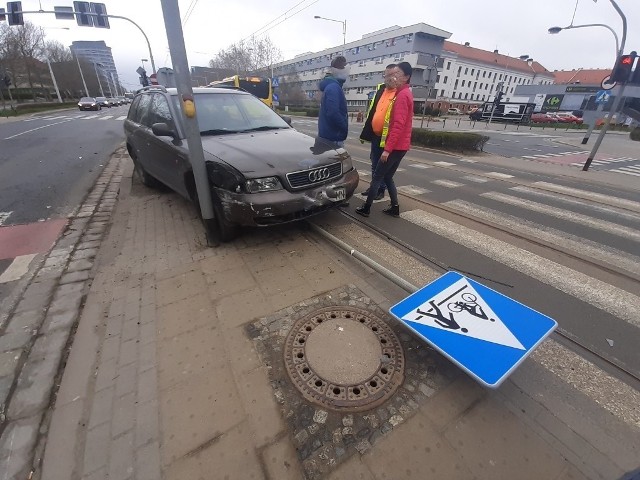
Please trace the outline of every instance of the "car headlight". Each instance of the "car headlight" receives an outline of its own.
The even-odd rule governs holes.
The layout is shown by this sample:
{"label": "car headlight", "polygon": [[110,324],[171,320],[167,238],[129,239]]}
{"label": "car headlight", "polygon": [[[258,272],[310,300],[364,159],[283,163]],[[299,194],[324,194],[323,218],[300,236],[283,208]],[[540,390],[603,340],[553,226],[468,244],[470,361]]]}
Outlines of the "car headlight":
{"label": "car headlight", "polygon": [[275,191],[280,190],[283,188],[280,181],[278,177],[265,177],[263,178],[253,179],[247,180],[245,184],[247,192],[251,193],[255,193],[269,191]]}
{"label": "car headlight", "polygon": [[342,172],[344,173],[349,171],[353,169],[353,164],[351,156],[348,154],[342,158]]}
{"label": "car headlight", "polygon": [[80,107],[83,105],[80,103],[78,103],[78,106]]}

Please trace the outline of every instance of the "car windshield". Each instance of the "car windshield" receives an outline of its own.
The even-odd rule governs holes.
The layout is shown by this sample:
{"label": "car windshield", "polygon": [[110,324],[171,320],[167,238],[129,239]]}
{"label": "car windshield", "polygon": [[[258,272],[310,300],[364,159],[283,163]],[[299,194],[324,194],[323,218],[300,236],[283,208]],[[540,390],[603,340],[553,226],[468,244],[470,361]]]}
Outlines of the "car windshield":
{"label": "car windshield", "polygon": [[96,100],[101,101],[105,101],[106,99],[106,97],[97,97]]}
{"label": "car windshield", "polygon": [[[231,93],[201,93],[194,95],[199,126],[202,135],[218,135],[254,131],[285,129],[291,128],[283,119],[261,101],[252,95]],[[180,108],[178,104],[179,100],[177,96],[173,99],[178,109]]]}
{"label": "car windshield", "polygon": [[95,100],[94,98],[88,97],[82,97],[80,100],[80,102],[94,102]]}

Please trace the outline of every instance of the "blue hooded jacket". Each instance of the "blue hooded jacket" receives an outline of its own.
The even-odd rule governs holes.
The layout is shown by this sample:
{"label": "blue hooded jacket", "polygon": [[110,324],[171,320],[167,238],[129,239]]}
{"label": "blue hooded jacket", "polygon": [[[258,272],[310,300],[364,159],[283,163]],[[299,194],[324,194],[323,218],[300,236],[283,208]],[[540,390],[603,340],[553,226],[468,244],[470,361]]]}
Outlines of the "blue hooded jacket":
{"label": "blue hooded jacket", "polygon": [[320,108],[318,122],[318,136],[331,141],[344,141],[347,137],[348,129],[347,106],[345,95],[342,89],[343,80],[330,76],[326,76],[319,84],[319,88],[323,93]]}

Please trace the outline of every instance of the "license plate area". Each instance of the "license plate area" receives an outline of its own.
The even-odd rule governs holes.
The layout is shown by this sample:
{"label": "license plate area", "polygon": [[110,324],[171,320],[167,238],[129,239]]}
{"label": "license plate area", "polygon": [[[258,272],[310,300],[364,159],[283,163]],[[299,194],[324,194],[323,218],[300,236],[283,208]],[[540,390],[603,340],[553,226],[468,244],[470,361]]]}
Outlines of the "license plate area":
{"label": "license plate area", "polygon": [[333,197],[332,199],[334,202],[343,201],[346,199],[346,189],[343,187],[338,187],[334,189],[335,195],[334,199]]}

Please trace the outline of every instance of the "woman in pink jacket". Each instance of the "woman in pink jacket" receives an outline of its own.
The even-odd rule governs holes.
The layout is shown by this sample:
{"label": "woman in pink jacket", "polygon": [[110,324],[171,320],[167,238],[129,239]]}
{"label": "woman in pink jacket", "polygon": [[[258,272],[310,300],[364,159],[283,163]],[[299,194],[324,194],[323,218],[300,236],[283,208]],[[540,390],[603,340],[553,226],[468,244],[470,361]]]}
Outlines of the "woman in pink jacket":
{"label": "woman in pink jacket", "polygon": [[375,170],[369,190],[369,194],[364,205],[355,209],[357,213],[368,218],[370,214],[370,208],[380,185],[384,180],[389,192],[391,203],[390,207],[383,210],[384,213],[395,217],[399,217],[399,207],[397,193],[393,177],[402,159],[410,148],[413,116],[413,96],[409,84],[412,73],[412,66],[407,62],[401,62],[396,66],[391,81],[396,89],[396,95],[390,104],[385,120],[385,126],[383,130],[380,146],[384,148]]}

